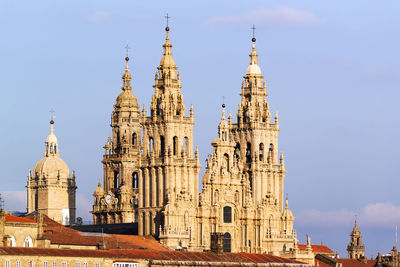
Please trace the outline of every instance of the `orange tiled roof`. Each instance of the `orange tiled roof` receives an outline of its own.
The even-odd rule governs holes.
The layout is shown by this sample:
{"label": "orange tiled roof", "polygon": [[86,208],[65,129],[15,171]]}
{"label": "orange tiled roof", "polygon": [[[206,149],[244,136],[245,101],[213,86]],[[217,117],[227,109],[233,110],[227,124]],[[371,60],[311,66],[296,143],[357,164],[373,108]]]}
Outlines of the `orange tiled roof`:
{"label": "orange tiled roof", "polygon": [[[313,253],[325,253],[334,254],[334,253],[331,249],[324,245],[311,245]],[[307,246],[306,244],[298,244],[299,251],[300,250],[306,250]]]}
{"label": "orange tiled roof", "polygon": [[365,260],[365,264],[362,260],[354,259],[350,259],[336,258],[334,259],[342,263],[342,267],[372,267],[376,264],[376,260],[374,259],[369,259]]}
{"label": "orange tiled roof", "polygon": [[6,222],[13,222],[30,223],[35,223],[37,222],[33,220],[28,218],[23,217],[19,217],[8,214],[5,215]]}
{"label": "orange tiled roof", "polygon": [[75,257],[90,257],[113,258],[136,259],[144,259],[164,261],[190,261],[213,262],[224,262],[247,263],[272,263],[282,265],[287,264],[303,266],[307,264],[292,260],[278,257],[266,254],[238,253],[226,253],[218,254],[211,252],[194,252],[172,251],[144,250],[125,250],[121,249],[101,250],[88,250],[66,249],[33,248],[11,247],[0,247],[0,255],[13,255],[52,256]]}
{"label": "orange tiled roof", "polygon": [[[125,249],[142,249],[165,250],[170,250],[170,249],[162,245],[152,237],[148,237],[133,235],[99,234],[101,233],[93,234],[82,232],[66,227],[59,223],[43,215],[44,231],[44,237],[48,238],[52,244],[67,245],[95,246],[104,241],[107,249],[114,249],[118,248]],[[28,216],[31,218],[37,220],[37,216]]]}

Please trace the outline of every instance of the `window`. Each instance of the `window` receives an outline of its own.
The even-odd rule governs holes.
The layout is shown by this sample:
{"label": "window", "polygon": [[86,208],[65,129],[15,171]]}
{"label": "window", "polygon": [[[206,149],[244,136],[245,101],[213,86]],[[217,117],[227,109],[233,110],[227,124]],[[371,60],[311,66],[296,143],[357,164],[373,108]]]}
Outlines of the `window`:
{"label": "window", "polygon": [[43,267],[48,267],[48,262],[43,262]]}
{"label": "window", "polygon": [[62,262],[62,267],[67,267],[67,263],[66,262]]}
{"label": "window", "polygon": [[76,267],[80,267],[80,263],[76,263]]}
{"label": "window", "polygon": [[160,156],[163,156],[161,157],[165,156],[165,140],[164,136],[160,136],[160,147],[161,145],[160,150]]}
{"label": "window", "polygon": [[21,267],[21,262],[20,261],[16,261],[16,267]]}
{"label": "window", "polygon": [[247,143],[246,154],[246,162],[249,163],[250,163],[252,159],[251,150],[251,143],[249,142]]}
{"label": "window", "polygon": [[139,183],[138,182],[138,174],[139,173],[135,172],[133,173],[132,174],[132,187],[134,188],[138,188]]}
{"label": "window", "polygon": [[10,236],[10,245],[11,247],[15,247],[16,245],[16,240],[14,236]]}
{"label": "window", "polygon": [[88,263],[83,263],[83,267],[88,267]]}
{"label": "window", "polygon": [[223,252],[231,252],[231,237],[230,233],[226,232],[223,237]]}
{"label": "window", "polygon": [[28,261],[28,267],[34,267],[34,262],[30,261]]}
{"label": "window", "polygon": [[53,262],[53,267],[57,267],[57,263],[55,262]]}
{"label": "window", "polygon": [[100,263],[95,263],[95,267],[100,267]]}
{"label": "window", "polygon": [[263,161],[264,159],[264,144],[262,143],[260,143],[259,148],[259,161]]}
{"label": "window", "polygon": [[224,223],[231,223],[232,221],[232,208],[228,206],[225,206],[223,209],[223,217]]}
{"label": "window", "polygon": [[5,267],[10,267],[10,262],[11,261],[7,260],[5,262]]}
{"label": "window", "polygon": [[114,171],[114,188],[118,188],[119,184],[119,173],[118,171]]}
{"label": "window", "polygon": [[238,160],[240,156],[240,145],[238,142],[235,147],[234,153],[236,161],[237,160]]}
{"label": "window", "polygon": [[24,243],[24,247],[33,247],[33,241],[31,237],[29,236],[25,238]]}
{"label": "window", "polygon": [[136,140],[137,139],[136,135],[137,137],[136,133],[133,133],[132,136],[132,146],[135,146],[136,144]]}
{"label": "window", "polygon": [[154,141],[152,137],[150,137],[149,140],[149,150],[150,154],[153,153],[154,145]]}
{"label": "window", "polygon": [[178,153],[178,137],[176,136],[174,137],[173,138],[173,154],[175,157]]}
{"label": "window", "polygon": [[138,263],[121,262],[120,262],[117,262],[113,264],[113,267],[138,267]]}

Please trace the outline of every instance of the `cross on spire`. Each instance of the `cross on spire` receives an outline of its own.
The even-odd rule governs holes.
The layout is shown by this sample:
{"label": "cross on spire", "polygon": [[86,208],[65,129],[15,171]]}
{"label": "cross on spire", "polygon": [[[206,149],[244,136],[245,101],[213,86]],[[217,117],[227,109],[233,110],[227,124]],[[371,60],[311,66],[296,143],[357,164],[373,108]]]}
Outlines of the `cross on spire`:
{"label": "cross on spire", "polygon": [[252,28],[251,26],[253,37],[252,38],[252,42],[255,42],[256,40],[255,36],[255,32],[256,28],[254,24],[253,24]]}
{"label": "cross on spire", "polygon": [[223,101],[222,107],[225,108],[225,96],[223,96],[222,99],[223,100],[222,103]]}
{"label": "cross on spire", "polygon": [[169,27],[169,20],[171,17],[170,18],[167,12],[165,17],[166,19],[166,27]]}
{"label": "cross on spire", "polygon": [[127,42],[127,45],[125,46],[126,50],[126,55],[128,58],[129,50],[131,48]]}
{"label": "cross on spire", "polygon": [[49,111],[51,114],[51,120],[52,120],[57,116],[54,115],[55,111],[52,107],[50,111]]}

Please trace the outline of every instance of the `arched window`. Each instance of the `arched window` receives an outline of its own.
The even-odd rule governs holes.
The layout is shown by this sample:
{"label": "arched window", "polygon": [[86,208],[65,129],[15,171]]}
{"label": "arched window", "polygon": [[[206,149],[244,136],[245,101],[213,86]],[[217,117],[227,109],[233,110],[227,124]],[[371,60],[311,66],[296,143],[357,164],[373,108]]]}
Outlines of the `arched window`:
{"label": "arched window", "polygon": [[137,138],[137,137],[136,133],[133,133],[132,136],[132,146],[136,146]]}
{"label": "arched window", "polygon": [[12,247],[16,247],[16,241],[15,237],[11,235],[10,238],[10,244],[8,244]]}
{"label": "arched window", "polygon": [[25,238],[24,243],[24,247],[33,247],[33,241],[31,237],[29,236]]}
{"label": "arched window", "polygon": [[231,236],[229,232],[226,232],[223,236],[223,252],[231,252]]}
{"label": "arched window", "polygon": [[264,144],[262,143],[260,143],[259,148],[259,161],[263,161],[264,159]]}
{"label": "arched window", "polygon": [[246,152],[246,162],[249,163],[251,162],[251,143],[249,142],[247,143]]}
{"label": "arched window", "polygon": [[161,145],[160,150],[160,155],[163,156],[165,155],[165,140],[164,136],[160,136],[160,147]]}
{"label": "arched window", "polygon": [[223,217],[224,223],[231,223],[232,221],[232,208],[229,206],[225,206],[223,209]]}
{"label": "arched window", "polygon": [[132,187],[134,188],[138,188],[139,183],[138,178],[138,174],[137,172],[133,172],[132,175]]}
{"label": "arched window", "polygon": [[238,160],[240,157],[240,145],[238,142],[235,147],[234,154],[236,160]]}
{"label": "arched window", "polygon": [[228,172],[229,170],[229,155],[228,154],[224,154],[224,163],[227,170]]}
{"label": "arched window", "polygon": [[269,147],[269,151],[270,159],[271,162],[274,162],[274,145],[271,143]]}
{"label": "arched window", "polygon": [[154,147],[154,141],[152,137],[150,137],[149,140],[149,149],[150,155],[153,151]]}
{"label": "arched window", "polygon": [[118,171],[114,171],[114,188],[118,188],[119,184],[119,173]]}
{"label": "arched window", "polygon": [[178,138],[179,137],[175,136],[173,138],[173,155],[175,155],[175,157],[178,153]]}

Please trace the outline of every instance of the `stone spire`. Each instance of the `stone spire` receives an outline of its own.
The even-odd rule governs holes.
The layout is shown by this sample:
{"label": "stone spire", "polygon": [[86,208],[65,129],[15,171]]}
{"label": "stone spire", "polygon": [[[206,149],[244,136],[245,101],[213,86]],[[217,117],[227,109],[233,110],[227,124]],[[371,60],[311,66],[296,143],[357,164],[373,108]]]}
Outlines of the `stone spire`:
{"label": "stone spire", "polygon": [[169,35],[170,28],[168,26],[165,28],[166,34],[165,42],[163,45],[163,55],[157,68],[157,72],[155,76],[155,93],[152,98],[151,109],[151,117],[161,116],[165,119],[171,119],[171,116],[185,116],[185,108],[182,95],[180,89],[182,87],[178,70],[172,55],[172,46]]}
{"label": "stone spire", "polygon": [[238,116],[238,121],[241,125],[241,122],[245,123],[252,122],[270,122],[271,118],[268,104],[266,100],[267,95],[266,88],[266,84],[260,68],[258,64],[258,55],[255,46],[256,39],[253,35],[252,42],[252,49],[250,53],[250,61],[246,71],[242,85],[242,94],[241,92],[242,100],[239,105]]}
{"label": "stone spire", "polygon": [[365,250],[365,246],[363,244],[361,239],[362,235],[358,227],[357,223],[357,219],[356,218],[355,223],[355,224],[351,233],[350,234],[350,242],[347,248],[348,254],[348,258],[351,259],[359,259],[364,257]]}

